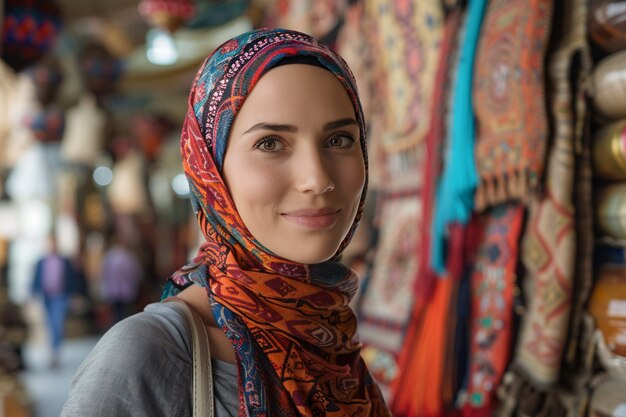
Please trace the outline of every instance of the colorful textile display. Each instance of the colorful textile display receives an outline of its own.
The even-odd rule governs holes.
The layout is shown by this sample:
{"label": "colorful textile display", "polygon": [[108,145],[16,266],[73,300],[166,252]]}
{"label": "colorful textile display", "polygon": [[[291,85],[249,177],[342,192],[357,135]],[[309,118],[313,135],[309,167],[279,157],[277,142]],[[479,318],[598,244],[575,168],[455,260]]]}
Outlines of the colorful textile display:
{"label": "colorful textile display", "polygon": [[164,298],[189,285],[196,284],[205,288],[216,321],[233,344],[240,381],[239,388],[239,415],[260,416],[389,416],[383,397],[361,357],[361,345],[356,330],[356,317],[348,304],[358,289],[358,276],[339,262],[339,257],[349,242],[360,219],[365,198],[364,190],[354,223],[332,259],[319,264],[305,265],[277,257],[260,244],[246,228],[237,211],[221,174],[230,128],[243,102],[262,75],[288,57],[313,57],[341,83],[350,99],[360,128],[360,147],[366,159],[366,133],[362,110],[357,97],[355,81],[343,60],[308,35],[281,29],[263,29],[242,34],[222,45],[203,63],[193,84],[181,139],[183,166],[190,184],[192,204],[206,241],[201,247],[195,260],[175,273],[164,290]]}
{"label": "colorful textile display", "polygon": [[449,226],[455,223],[463,225],[469,221],[473,205],[473,195],[477,182],[477,175],[475,163],[472,157],[474,151],[475,129],[474,111],[472,101],[472,81],[474,70],[474,61],[481,27],[486,7],[486,0],[471,0],[468,5],[464,40],[459,50],[459,61],[452,93],[452,104],[450,109],[449,140],[443,171],[437,191],[435,215],[432,232],[432,251],[431,260],[434,270],[441,275],[445,270],[445,239],[449,234]]}
{"label": "colorful textile display", "polygon": [[468,229],[468,234],[482,236],[477,247],[477,256],[471,278],[472,305],[469,368],[467,392],[467,399],[462,409],[462,416],[482,417],[490,417],[496,404],[495,393],[508,364],[513,332],[513,303],[516,286],[519,251],[519,242],[524,216],[524,206],[517,204],[509,204],[495,207],[475,219]]}
{"label": "colorful textile display", "polygon": [[574,200],[575,152],[580,145],[583,132],[581,128],[586,120],[585,108],[580,101],[585,99],[578,89],[580,83],[589,73],[589,61],[577,59],[587,51],[586,28],[586,0],[577,0],[558,17],[556,28],[557,47],[550,57],[548,71],[550,81],[549,104],[554,136],[547,163],[545,190],[543,197],[534,196],[531,201],[528,221],[522,245],[522,260],[525,267],[524,288],[528,305],[522,321],[513,362],[511,378],[518,380],[502,392],[511,413],[516,398],[521,415],[541,415],[549,410],[552,414],[562,408],[551,389],[558,382],[564,351],[566,347],[572,303],[577,250]]}
{"label": "colorful textile display", "polygon": [[[359,90],[359,94],[363,108],[366,122],[371,118],[371,108],[373,99],[372,94],[372,68],[374,64],[374,59],[371,46],[367,39],[368,27],[365,18],[364,5],[358,1],[347,9],[344,23],[338,36],[336,50],[346,61],[349,65],[355,77]],[[374,168],[372,163],[370,169]]]}
{"label": "colorful textile display", "polygon": [[407,343],[404,348],[400,360],[401,364],[410,364],[410,367],[402,368],[402,378],[396,380],[393,387],[394,397],[392,405],[392,412],[395,417],[444,417],[446,413],[446,407],[450,404],[444,404],[443,398],[444,374],[448,329],[450,324],[449,305],[454,298],[453,293],[454,280],[448,277],[436,281],[428,308],[424,311],[420,317],[412,316],[411,323],[406,336]]}
{"label": "colorful textile display", "polygon": [[54,0],[32,0],[28,1],[18,0],[4,0],[4,21],[0,21],[0,51],[2,60],[15,70],[19,71],[31,65],[43,56],[52,46],[62,26],[60,9]]}
{"label": "colorful textile display", "polygon": [[432,223],[434,216],[435,192],[442,165],[442,150],[447,132],[445,126],[445,115],[448,109],[447,103],[450,93],[449,89],[454,52],[462,21],[462,13],[460,8],[455,8],[446,19],[444,36],[442,42],[432,105],[430,128],[425,140],[425,162],[423,166],[423,171],[422,205],[423,215],[420,227],[422,239],[418,255],[419,263],[419,271],[415,286],[415,308],[421,310],[429,298],[434,286],[434,281],[437,277],[431,265]]}
{"label": "colorful textile display", "polygon": [[435,187],[441,164],[440,150],[445,136],[444,119],[451,62],[461,16],[461,9],[456,9],[447,17],[440,53],[432,105],[430,127],[426,138],[424,163],[421,168],[423,181],[421,208],[423,211],[418,228],[420,240],[417,251],[411,255],[418,258],[416,275],[413,288],[414,300],[404,331],[404,340],[402,349],[395,365],[398,369],[397,378],[391,382],[392,389],[390,395],[394,416],[404,416],[437,415],[443,411],[446,405],[451,403],[450,396],[444,395],[444,388],[454,385],[446,377],[445,364],[449,364],[445,346],[450,346],[450,336],[447,329],[455,329],[450,320],[456,316],[449,309],[454,303],[455,282],[451,279],[438,280],[429,264],[430,231]]}
{"label": "colorful textile display", "polygon": [[380,228],[376,253],[366,289],[361,299],[359,314],[359,331],[364,345],[363,356],[370,370],[381,386],[387,398],[391,398],[388,390],[393,381],[401,374],[402,369],[398,367],[398,356],[403,346],[406,328],[411,321],[415,281],[418,271],[418,261],[415,255],[418,251],[421,238],[419,231],[422,214],[421,200],[418,194],[383,197],[379,217],[382,221]]}
{"label": "colorful textile display", "polygon": [[546,115],[544,84],[544,56],[549,37],[553,4],[553,0],[525,0],[521,1],[495,0],[489,3],[478,52],[474,83],[474,99],[477,123],[476,161],[481,182],[476,192],[476,209],[481,210],[490,205],[514,199],[526,201],[529,194],[539,186],[543,173],[548,131]]}
{"label": "colorful textile display", "polygon": [[413,182],[408,187],[415,189],[417,179],[414,171],[419,167],[423,152],[423,142],[429,129],[432,107],[432,97],[439,58],[440,44],[443,34],[443,10],[439,0],[427,0],[416,2],[392,0],[365,0],[365,9],[373,25],[372,34],[376,59],[376,99],[383,104],[377,108],[381,112],[373,115],[381,125],[377,130],[382,137],[373,137],[385,154],[386,174],[385,188],[398,182],[398,174],[408,172]]}

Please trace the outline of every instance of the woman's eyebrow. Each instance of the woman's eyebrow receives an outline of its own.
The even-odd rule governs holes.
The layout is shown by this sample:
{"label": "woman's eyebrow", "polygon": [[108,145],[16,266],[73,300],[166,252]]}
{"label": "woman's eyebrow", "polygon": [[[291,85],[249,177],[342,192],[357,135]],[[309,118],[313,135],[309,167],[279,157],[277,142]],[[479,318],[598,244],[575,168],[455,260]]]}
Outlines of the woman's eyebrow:
{"label": "woman's eyebrow", "polygon": [[327,123],[324,126],[324,130],[330,130],[346,126],[353,125],[359,126],[359,124],[356,119],[350,118],[344,118],[346,119],[342,119],[335,121]]}
{"label": "woman's eyebrow", "polygon": [[[254,125],[243,133],[246,134],[259,130],[266,130],[278,132],[297,132],[298,128],[294,125],[282,124],[278,124],[262,122]],[[358,126],[359,124],[355,119],[351,118],[346,118],[326,123],[323,128],[324,131],[332,130],[338,128],[351,125],[355,125]]]}
{"label": "woman's eyebrow", "polygon": [[246,134],[258,130],[267,130],[279,132],[297,132],[297,127],[292,125],[282,124],[277,124],[267,123],[262,122],[254,125],[243,133]]}

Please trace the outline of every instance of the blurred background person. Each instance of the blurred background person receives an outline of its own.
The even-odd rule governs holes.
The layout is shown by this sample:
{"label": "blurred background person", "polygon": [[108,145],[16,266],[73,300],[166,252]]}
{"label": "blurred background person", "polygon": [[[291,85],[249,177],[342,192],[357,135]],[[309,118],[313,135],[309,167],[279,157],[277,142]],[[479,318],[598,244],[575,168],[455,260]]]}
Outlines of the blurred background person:
{"label": "blurred background person", "polygon": [[136,303],[139,293],[141,282],[144,276],[142,265],[138,257],[127,241],[118,234],[114,234],[109,248],[106,252],[102,261],[101,282],[101,295],[103,300],[109,304],[112,310],[112,320],[114,324],[126,317],[130,312],[132,306]]}
{"label": "blurred background person", "polygon": [[41,297],[46,315],[45,322],[49,337],[51,353],[50,362],[51,367],[59,367],[60,350],[64,335],[65,321],[67,315],[70,295],[77,292],[79,288],[79,280],[77,272],[71,260],[59,253],[55,236],[51,234],[48,241],[48,252],[36,263],[32,291],[33,295]]}

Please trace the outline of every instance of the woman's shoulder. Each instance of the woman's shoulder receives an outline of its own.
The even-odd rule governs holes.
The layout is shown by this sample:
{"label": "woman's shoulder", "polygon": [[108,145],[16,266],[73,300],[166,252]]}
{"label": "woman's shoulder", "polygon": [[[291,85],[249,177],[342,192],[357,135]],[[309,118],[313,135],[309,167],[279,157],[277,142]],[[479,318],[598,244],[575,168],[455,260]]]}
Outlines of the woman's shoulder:
{"label": "woman's shoulder", "polygon": [[100,353],[108,357],[119,355],[123,355],[126,361],[139,364],[143,363],[148,357],[152,361],[157,359],[161,362],[168,362],[177,367],[190,366],[191,360],[191,353],[189,339],[189,329],[182,312],[170,304],[166,303],[155,303],[147,305],[143,311],[127,318],[114,325],[101,339],[94,350],[96,354]]}
{"label": "woman's shoulder", "polygon": [[[112,415],[179,415],[181,406],[187,402],[179,400],[189,395],[188,390],[191,374],[191,358],[186,326],[181,312],[171,305],[160,303],[147,305],[144,311],[122,320],[105,333],[80,367],[71,384],[69,397],[65,407],[63,416],[90,415],[84,414],[94,400],[106,403],[116,409]],[[135,407],[129,409],[123,398],[141,399],[140,410]]]}

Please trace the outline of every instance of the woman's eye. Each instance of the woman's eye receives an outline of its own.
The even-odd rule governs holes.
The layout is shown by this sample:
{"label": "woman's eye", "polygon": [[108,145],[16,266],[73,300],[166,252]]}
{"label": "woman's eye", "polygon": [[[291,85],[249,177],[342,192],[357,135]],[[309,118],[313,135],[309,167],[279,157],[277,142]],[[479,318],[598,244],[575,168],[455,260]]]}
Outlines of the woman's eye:
{"label": "woman's eye", "polygon": [[328,140],[327,144],[329,147],[342,148],[348,148],[352,146],[356,141],[351,135],[344,134],[340,134],[332,137]]}
{"label": "woman's eye", "polygon": [[267,152],[274,152],[282,149],[283,146],[279,139],[270,137],[266,138],[263,138],[255,144],[255,148]]}

